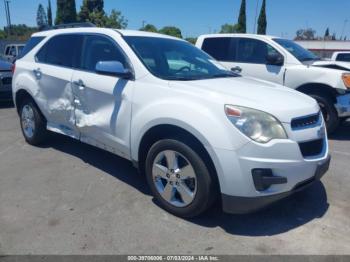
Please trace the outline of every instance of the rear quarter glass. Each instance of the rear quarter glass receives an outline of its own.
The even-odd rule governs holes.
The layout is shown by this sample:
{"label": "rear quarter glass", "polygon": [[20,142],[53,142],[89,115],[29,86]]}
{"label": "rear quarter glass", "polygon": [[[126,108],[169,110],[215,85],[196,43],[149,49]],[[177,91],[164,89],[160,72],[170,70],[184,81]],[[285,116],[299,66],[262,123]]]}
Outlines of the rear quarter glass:
{"label": "rear quarter glass", "polygon": [[17,59],[21,59],[22,58],[26,55],[36,46],[46,37],[32,37],[26,44],[22,51],[19,54],[17,58]]}

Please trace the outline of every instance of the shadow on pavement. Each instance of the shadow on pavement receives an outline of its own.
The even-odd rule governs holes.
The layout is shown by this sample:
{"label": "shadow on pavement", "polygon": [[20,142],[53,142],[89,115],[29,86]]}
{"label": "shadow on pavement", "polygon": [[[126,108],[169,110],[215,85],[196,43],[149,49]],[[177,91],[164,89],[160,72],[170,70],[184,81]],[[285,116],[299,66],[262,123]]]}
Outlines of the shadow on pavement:
{"label": "shadow on pavement", "polygon": [[4,109],[13,108],[14,106],[13,102],[0,102],[0,109]]}
{"label": "shadow on pavement", "polygon": [[347,122],[343,122],[334,134],[330,135],[329,138],[331,140],[337,140],[339,141],[350,140],[350,121],[345,121]]}
{"label": "shadow on pavement", "polygon": [[[208,228],[220,227],[230,234],[249,236],[265,236],[283,233],[301,226],[315,219],[320,218],[327,212],[329,206],[325,189],[321,182],[318,182],[304,190],[263,210],[256,213],[244,215],[232,215],[223,213],[219,203],[208,211],[202,216],[198,218],[187,220],[190,222]],[[123,159],[110,153],[82,143],[73,139],[52,133],[52,137],[49,143],[43,147],[55,149],[78,158],[92,166],[132,186],[144,194],[151,195],[145,177],[139,174],[129,161]]]}

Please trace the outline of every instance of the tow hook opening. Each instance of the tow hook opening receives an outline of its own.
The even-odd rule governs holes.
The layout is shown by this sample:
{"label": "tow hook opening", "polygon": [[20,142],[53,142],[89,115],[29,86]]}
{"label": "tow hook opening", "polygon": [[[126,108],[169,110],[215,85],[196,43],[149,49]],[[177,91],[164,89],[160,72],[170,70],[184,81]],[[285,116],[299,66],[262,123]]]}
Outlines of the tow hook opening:
{"label": "tow hook opening", "polygon": [[268,189],[273,185],[280,184],[286,184],[288,181],[286,177],[276,176],[273,175],[273,171],[270,169],[252,169],[252,174],[254,182],[255,187],[257,191],[264,191]]}

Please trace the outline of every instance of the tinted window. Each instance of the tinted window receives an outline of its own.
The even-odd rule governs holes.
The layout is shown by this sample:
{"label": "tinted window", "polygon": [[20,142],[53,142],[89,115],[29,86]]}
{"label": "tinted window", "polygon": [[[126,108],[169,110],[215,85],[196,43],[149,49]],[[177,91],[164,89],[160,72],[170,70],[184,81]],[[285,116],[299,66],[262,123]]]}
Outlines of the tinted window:
{"label": "tinted window", "polygon": [[337,59],[335,60],[339,61],[350,62],[350,54],[345,54],[346,53],[342,54],[338,54]]}
{"label": "tinted window", "polygon": [[283,39],[275,38],[277,39],[273,39],[273,40],[285,49],[301,62],[311,61],[315,60],[319,60],[319,58],[314,54],[310,51],[302,47],[291,40]]}
{"label": "tinted window", "polygon": [[236,75],[226,69],[211,57],[191,44],[184,41],[164,38],[150,37],[126,36],[124,38],[150,72],[154,75],[160,78],[170,80],[179,80],[184,81],[205,79],[214,78],[235,77]]}
{"label": "tinted window", "polygon": [[18,59],[22,58],[23,57],[27,54],[36,46],[45,38],[43,37],[32,37],[26,44],[24,48],[19,46],[19,48],[18,46],[19,52]]}
{"label": "tinted window", "polygon": [[39,52],[36,57],[37,61],[48,64],[61,66],[73,68],[77,66],[80,60],[80,51],[81,49],[83,36],[79,35],[58,35],[49,40]]}
{"label": "tinted window", "polygon": [[8,55],[10,50],[10,49],[9,45],[7,48],[6,46],[5,55]]}
{"label": "tinted window", "polygon": [[247,63],[262,64],[266,64],[267,63],[266,58],[268,54],[279,54],[278,51],[271,46],[264,42],[259,40],[246,38],[240,38],[239,41],[237,51],[237,57],[236,61],[238,62]]}
{"label": "tinted window", "polygon": [[89,35],[91,36],[86,36],[85,41],[82,57],[82,63],[81,68],[85,70],[91,71],[95,71],[96,64],[101,61],[118,61],[122,63],[124,67],[128,67],[126,58],[124,54],[120,50],[114,42],[108,38],[103,36],[93,35]]}
{"label": "tinted window", "polygon": [[228,62],[235,61],[236,43],[237,42],[235,38],[225,37],[220,37],[218,38],[206,38],[203,43],[202,49],[213,57],[219,61],[226,61]]}

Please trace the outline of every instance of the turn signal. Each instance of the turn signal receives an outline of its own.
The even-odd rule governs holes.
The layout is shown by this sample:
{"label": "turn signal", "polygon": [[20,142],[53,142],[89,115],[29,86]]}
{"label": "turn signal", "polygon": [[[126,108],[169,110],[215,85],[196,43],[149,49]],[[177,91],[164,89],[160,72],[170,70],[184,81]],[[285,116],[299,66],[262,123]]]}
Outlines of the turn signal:
{"label": "turn signal", "polygon": [[342,80],[343,80],[345,86],[349,89],[350,89],[350,74],[346,73],[345,72],[342,76]]}

